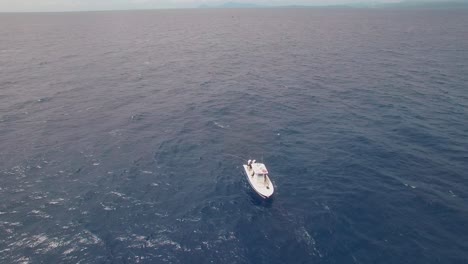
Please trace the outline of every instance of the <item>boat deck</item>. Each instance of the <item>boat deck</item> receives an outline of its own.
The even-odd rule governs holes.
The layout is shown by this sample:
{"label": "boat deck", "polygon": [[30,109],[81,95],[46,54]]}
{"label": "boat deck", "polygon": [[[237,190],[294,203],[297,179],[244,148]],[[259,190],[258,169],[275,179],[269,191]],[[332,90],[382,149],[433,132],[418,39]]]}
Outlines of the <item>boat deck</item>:
{"label": "boat deck", "polygon": [[254,171],[254,169],[250,168],[246,165],[243,165],[245,171],[249,182],[253,189],[261,196],[265,198],[266,198],[270,197],[273,193],[274,192],[274,188],[272,183],[270,179],[267,175],[261,176],[257,175]]}

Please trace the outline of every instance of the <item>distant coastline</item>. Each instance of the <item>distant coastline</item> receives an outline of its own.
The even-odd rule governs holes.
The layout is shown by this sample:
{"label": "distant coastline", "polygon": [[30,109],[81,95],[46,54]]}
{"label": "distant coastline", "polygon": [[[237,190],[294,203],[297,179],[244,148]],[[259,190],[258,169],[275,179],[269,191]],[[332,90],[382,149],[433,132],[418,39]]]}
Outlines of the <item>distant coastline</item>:
{"label": "distant coastline", "polygon": [[384,3],[372,2],[372,0],[364,0],[363,2],[344,4],[332,4],[298,5],[280,5],[257,4],[245,2],[232,2],[234,1],[216,4],[204,4],[196,6],[176,6],[158,7],[146,4],[140,5],[135,5],[127,8],[121,7],[106,9],[88,9],[66,10],[57,9],[51,10],[47,9],[39,10],[16,10],[0,11],[0,14],[19,13],[40,13],[83,12],[101,12],[124,11],[137,11],[160,10],[196,9],[278,9],[282,8],[311,9],[435,9],[437,10],[452,9],[468,10],[468,1],[456,0],[446,0],[448,1],[440,0],[404,0],[400,2]]}
{"label": "distant coastline", "polygon": [[198,8],[205,9],[219,9],[234,8],[232,9],[241,8],[402,8],[409,9],[413,8],[436,9],[468,8],[468,2],[464,1],[413,1],[409,0],[405,1],[393,3],[386,3],[364,2],[353,4],[322,5],[262,5],[250,3],[236,2],[228,2],[220,4],[212,5],[205,4],[198,6]]}

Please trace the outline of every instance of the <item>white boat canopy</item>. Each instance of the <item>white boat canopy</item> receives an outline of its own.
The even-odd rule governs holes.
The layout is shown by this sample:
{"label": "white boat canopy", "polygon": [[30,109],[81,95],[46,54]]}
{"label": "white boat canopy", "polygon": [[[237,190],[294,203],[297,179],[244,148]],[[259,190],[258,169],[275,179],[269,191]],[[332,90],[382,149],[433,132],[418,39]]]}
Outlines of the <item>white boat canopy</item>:
{"label": "white boat canopy", "polygon": [[268,170],[266,168],[264,164],[260,163],[253,163],[252,166],[252,168],[255,174],[259,175],[260,174],[268,174]]}

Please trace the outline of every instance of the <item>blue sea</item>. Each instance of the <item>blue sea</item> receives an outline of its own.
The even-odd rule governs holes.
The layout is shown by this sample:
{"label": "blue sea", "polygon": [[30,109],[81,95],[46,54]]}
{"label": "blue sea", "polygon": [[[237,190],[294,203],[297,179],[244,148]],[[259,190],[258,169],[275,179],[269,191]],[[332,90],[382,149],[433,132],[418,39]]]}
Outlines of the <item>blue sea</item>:
{"label": "blue sea", "polygon": [[[326,9],[277,9],[222,9],[0,14],[0,263],[399,263],[468,263],[468,10]],[[272,200],[262,201],[250,187],[241,167],[249,158],[265,162],[276,190]]]}

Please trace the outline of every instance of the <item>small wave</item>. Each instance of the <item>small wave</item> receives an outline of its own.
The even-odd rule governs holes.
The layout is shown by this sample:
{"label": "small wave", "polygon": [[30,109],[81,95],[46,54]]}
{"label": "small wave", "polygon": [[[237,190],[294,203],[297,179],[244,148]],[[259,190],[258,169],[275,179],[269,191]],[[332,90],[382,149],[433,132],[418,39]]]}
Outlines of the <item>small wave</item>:
{"label": "small wave", "polygon": [[41,244],[48,239],[47,235],[43,234],[35,235],[34,235],[30,237],[26,237],[20,240],[10,244],[9,246],[16,247],[27,247],[34,248]]}
{"label": "small wave", "polygon": [[111,136],[122,136],[122,135],[125,130],[123,129],[115,129],[108,132]]}
{"label": "small wave", "polygon": [[40,98],[36,100],[36,102],[41,103],[47,102],[51,100],[53,98],[47,97],[42,97],[44,98]]}
{"label": "small wave", "polygon": [[156,238],[151,238],[135,234],[130,237],[118,237],[119,242],[120,241],[131,241],[130,245],[127,247],[132,248],[140,248],[143,246],[147,248],[158,248],[162,246],[169,246],[174,248],[178,250],[182,248],[180,244],[174,241],[169,239],[165,236],[163,236]]}
{"label": "small wave", "polygon": [[103,243],[101,239],[96,235],[90,231],[89,230],[85,230],[79,234],[78,235],[79,240],[78,242],[82,244],[91,245],[96,245],[101,244]]}
{"label": "small wave", "polygon": [[37,216],[38,217],[48,219],[46,218],[51,218],[51,216],[42,211],[38,210],[33,210],[29,213],[33,215],[33,216]]}
{"label": "small wave", "polygon": [[61,203],[66,200],[62,198],[56,198],[58,199],[54,199],[49,202],[49,204],[54,205],[56,205]]}
{"label": "small wave", "polygon": [[36,200],[40,200],[46,198],[47,196],[46,194],[38,193],[34,193],[34,194],[29,196],[30,199]]}
{"label": "small wave", "polygon": [[218,122],[214,121],[214,125],[220,128],[224,129],[225,128],[229,128],[230,126],[229,125],[225,125]]}
{"label": "small wave", "polygon": [[191,217],[187,218],[180,218],[176,219],[177,221],[182,222],[198,222],[202,219],[199,217],[194,217],[190,218]]}
{"label": "small wave", "polygon": [[119,197],[124,197],[125,195],[121,193],[115,191],[111,191],[113,192],[110,192],[110,194],[113,194]]}
{"label": "small wave", "polygon": [[36,250],[36,253],[43,254],[44,254],[61,246],[64,245],[64,242],[57,238],[51,238],[53,239],[48,239],[42,243],[41,247]]}
{"label": "small wave", "polygon": [[112,206],[105,205],[102,203],[100,203],[104,210],[107,211],[111,211],[116,210],[116,208]]}
{"label": "small wave", "polygon": [[20,258],[16,259],[16,263],[21,264],[27,264],[31,263],[30,260],[30,258],[29,257],[21,256]]}
{"label": "small wave", "polygon": [[22,224],[19,222],[0,222],[0,226],[15,226],[13,227],[17,226],[21,226]]}
{"label": "small wave", "polygon": [[168,217],[169,216],[167,212],[163,213],[154,213],[154,215],[161,217]]}
{"label": "small wave", "polygon": [[235,232],[228,232],[228,233],[221,235],[218,236],[218,238],[219,240],[228,241],[236,240],[237,239],[234,233]]}
{"label": "small wave", "polygon": [[73,247],[70,248],[66,250],[61,254],[65,255],[68,255],[77,250],[78,248],[73,246]]}

